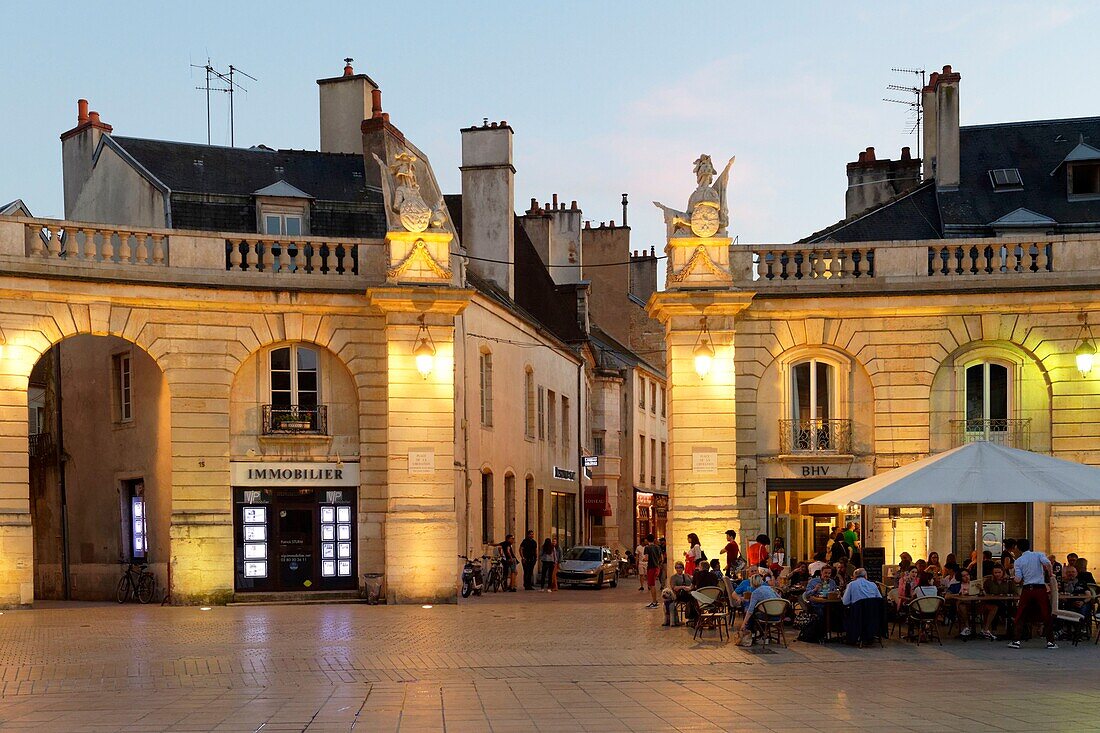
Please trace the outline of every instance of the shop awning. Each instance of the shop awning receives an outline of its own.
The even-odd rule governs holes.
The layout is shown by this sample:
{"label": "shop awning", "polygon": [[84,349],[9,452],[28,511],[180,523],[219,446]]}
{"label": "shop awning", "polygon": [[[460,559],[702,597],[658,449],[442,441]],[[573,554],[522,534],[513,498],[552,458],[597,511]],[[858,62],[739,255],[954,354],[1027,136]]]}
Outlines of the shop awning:
{"label": "shop awning", "polygon": [[599,516],[612,516],[612,511],[608,495],[608,490],[607,486],[590,486],[585,488],[584,493],[584,506],[586,513]]}

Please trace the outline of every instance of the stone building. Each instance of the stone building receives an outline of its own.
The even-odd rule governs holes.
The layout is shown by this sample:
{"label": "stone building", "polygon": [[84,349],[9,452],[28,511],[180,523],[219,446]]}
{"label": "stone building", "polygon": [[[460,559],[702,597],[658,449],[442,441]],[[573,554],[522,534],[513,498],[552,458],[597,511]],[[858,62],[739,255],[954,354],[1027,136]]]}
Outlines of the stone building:
{"label": "stone building", "polygon": [[[923,180],[864,203],[868,207],[794,245],[732,245],[722,233],[686,231],[693,210],[670,220],[668,289],[651,297],[649,308],[666,326],[668,346],[671,505],[669,516],[674,557],[686,531],[699,531],[708,554],[718,551],[727,524],[749,536],[762,531],[783,539],[794,557],[806,558],[824,547],[829,530],[847,521],[861,521],[864,545],[884,547],[888,564],[904,550],[919,558],[932,549],[966,559],[974,546],[975,507],[967,505],[882,509],[814,505],[812,499],[821,493],[969,441],[988,440],[1092,464],[1100,463],[1097,441],[1100,393],[1088,356],[1095,346],[1092,327],[1100,301],[1100,212],[1093,174],[1100,166],[1100,117],[959,127],[959,75],[947,66],[925,89],[926,130]],[[988,538],[1029,536],[1044,551],[1100,558],[1100,513],[1095,506],[1053,506],[1036,503],[987,505],[983,533]],[[848,170],[874,167],[880,163],[865,152]],[[700,354],[709,370],[696,369]]]}
{"label": "stone building", "polygon": [[[28,602],[34,597],[104,598],[113,595],[121,561],[145,562],[176,601],[219,600],[240,593],[302,592],[340,594],[358,591],[364,573],[384,572],[391,601],[453,599],[457,553],[483,553],[507,534],[530,529],[568,545],[591,540],[621,543],[603,528],[607,508],[633,526],[633,485],[626,505],[589,478],[581,459],[609,429],[591,408],[610,371],[598,362],[590,303],[629,299],[631,330],[655,332],[630,284],[594,299],[583,269],[581,213],[576,205],[515,216],[511,127],[502,122],[463,129],[462,195],[443,197],[427,157],[388,119],[377,84],[348,65],[343,76],[320,80],[321,151],[240,149],[120,136],[82,101],[76,127],[62,135],[67,221],[33,220],[19,201],[5,209],[2,253],[15,289],[43,288],[38,309],[4,305],[6,343],[28,344],[18,359],[5,350],[13,379],[26,378],[30,458],[25,458],[27,490],[16,473],[10,488],[15,510],[30,502],[12,532],[35,549],[10,553],[6,602]],[[629,405],[639,356],[609,338],[598,347],[621,361],[614,399]],[[622,408],[612,428],[633,436],[633,412]],[[621,262],[629,261],[629,229],[617,228]],[[598,464],[618,470],[622,456],[608,455]],[[49,288],[43,276],[72,283],[61,291]],[[646,365],[653,386],[663,377]]]}

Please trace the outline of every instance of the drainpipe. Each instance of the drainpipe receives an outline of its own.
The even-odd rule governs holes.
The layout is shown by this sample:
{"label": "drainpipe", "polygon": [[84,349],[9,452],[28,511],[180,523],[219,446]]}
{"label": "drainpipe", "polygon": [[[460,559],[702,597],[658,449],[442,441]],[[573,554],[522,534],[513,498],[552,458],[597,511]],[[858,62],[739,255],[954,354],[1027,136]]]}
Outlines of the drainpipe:
{"label": "drainpipe", "polygon": [[584,482],[581,435],[582,431],[582,420],[581,415],[584,410],[586,402],[583,397],[582,390],[584,362],[583,356],[579,354],[581,357],[578,365],[577,388],[577,406],[576,413],[577,417],[576,448],[576,470],[578,490],[577,497],[579,522],[589,536],[584,539],[589,545],[592,540],[592,532],[589,526],[588,518],[584,512],[583,494]]}
{"label": "drainpipe", "polygon": [[61,364],[61,342],[54,346],[54,375],[56,410],[56,432],[57,436],[56,455],[56,465],[58,470],[61,517],[62,543],[61,548],[61,561],[63,580],[63,600],[71,600],[71,582],[69,548],[69,536],[66,475],[66,466],[64,442]]}
{"label": "drainpipe", "polygon": [[463,443],[462,478],[464,494],[464,508],[465,522],[464,531],[465,541],[463,549],[464,553],[468,555],[470,548],[470,498],[468,420],[468,363],[467,358],[465,316],[460,314],[458,318],[461,327],[462,335],[461,341],[456,343],[461,345],[462,363],[462,380],[463,390],[461,427],[463,435]]}

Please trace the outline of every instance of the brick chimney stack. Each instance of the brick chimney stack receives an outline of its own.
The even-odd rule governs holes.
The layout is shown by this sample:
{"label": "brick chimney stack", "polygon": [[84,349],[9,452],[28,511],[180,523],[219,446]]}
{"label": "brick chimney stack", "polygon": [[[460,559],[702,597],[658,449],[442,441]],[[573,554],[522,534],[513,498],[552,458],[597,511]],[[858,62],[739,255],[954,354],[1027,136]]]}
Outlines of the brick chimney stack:
{"label": "brick chimney stack", "polygon": [[900,160],[877,159],[874,147],[869,147],[859,153],[856,161],[847,164],[848,187],[845,196],[845,217],[849,218],[865,211],[920,183],[920,161],[913,160],[908,146],[901,149]]}
{"label": "brick chimney stack", "polygon": [[945,65],[941,72],[932,72],[928,83],[922,90],[922,103],[924,115],[923,154],[924,179],[935,178],[937,188],[952,189],[958,187],[960,178],[959,145],[960,112],[959,91],[960,74],[952,70],[951,65]]}

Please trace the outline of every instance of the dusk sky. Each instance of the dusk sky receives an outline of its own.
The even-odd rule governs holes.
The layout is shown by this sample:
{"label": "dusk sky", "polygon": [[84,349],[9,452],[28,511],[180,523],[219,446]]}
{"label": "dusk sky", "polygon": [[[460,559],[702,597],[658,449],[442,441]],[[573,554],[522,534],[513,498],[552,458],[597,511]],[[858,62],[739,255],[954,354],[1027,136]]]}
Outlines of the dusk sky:
{"label": "dusk sky", "polygon": [[[206,136],[202,73],[188,66],[210,58],[217,68],[233,64],[259,79],[237,98],[236,144],[317,149],[317,79],[340,75],[345,55],[380,85],[391,120],[429,156],[445,192],[459,191],[459,128],[504,118],[515,128],[516,210],[526,210],[530,198],[577,200],[589,220],[621,220],[620,193],[629,192],[633,247],[662,246],[663,226],[654,199],[682,208],[695,184],[690,164],[701,151],[719,163],[736,154],[730,189],[731,233],[744,242],[793,241],[844,216],[845,164],[869,144],[883,157],[897,158],[901,145],[916,147],[904,107],[882,101],[888,84],[915,81],[890,67],[938,68],[950,63],[962,76],[960,91],[962,124],[1097,115],[1100,6],[1084,3],[885,3],[869,6],[845,3],[386,3],[146,3],[18,4],[5,8],[6,39],[0,50],[7,90],[0,98],[5,133],[0,141],[0,204],[22,197],[36,216],[63,215],[59,134],[75,125],[77,97],[85,97],[119,135],[202,142]],[[225,95],[214,95],[213,143],[229,144]]]}

